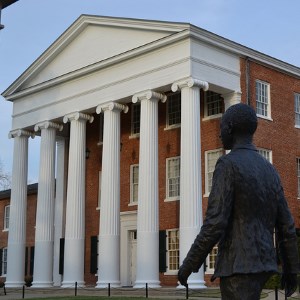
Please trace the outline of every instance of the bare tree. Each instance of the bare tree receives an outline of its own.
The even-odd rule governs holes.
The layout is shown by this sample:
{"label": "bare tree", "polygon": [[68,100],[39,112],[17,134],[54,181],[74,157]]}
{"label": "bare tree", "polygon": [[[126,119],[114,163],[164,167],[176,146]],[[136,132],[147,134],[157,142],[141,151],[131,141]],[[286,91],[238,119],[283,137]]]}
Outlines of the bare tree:
{"label": "bare tree", "polygon": [[6,190],[11,188],[11,178],[10,174],[5,172],[3,164],[0,158],[0,190]]}

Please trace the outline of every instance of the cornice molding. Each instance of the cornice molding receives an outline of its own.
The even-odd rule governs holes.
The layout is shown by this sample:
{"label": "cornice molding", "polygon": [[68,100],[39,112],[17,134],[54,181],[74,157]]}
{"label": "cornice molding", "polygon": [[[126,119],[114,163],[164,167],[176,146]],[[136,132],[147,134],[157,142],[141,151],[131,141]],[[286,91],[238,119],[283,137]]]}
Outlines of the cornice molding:
{"label": "cornice molding", "polygon": [[189,88],[193,87],[197,87],[201,88],[205,91],[209,90],[209,86],[208,82],[198,79],[190,77],[189,78],[183,79],[176,82],[172,84],[171,89],[174,93],[175,92],[182,89],[182,88],[189,87]]}
{"label": "cornice molding", "polygon": [[46,129],[51,128],[56,129],[60,131],[64,130],[63,129],[63,125],[53,122],[47,120],[47,121],[40,122],[35,125],[34,127],[34,131],[36,132],[41,130],[42,129]]}
{"label": "cornice molding", "polygon": [[[252,49],[203,29],[187,23],[177,23],[157,21],[132,19],[82,15],[43,53],[40,56],[30,67],[5,90],[2,94],[6,99],[12,101],[16,99],[56,85],[91,73],[100,69],[143,54],[179,41],[188,38],[194,39],[224,50],[244,58],[248,58],[259,63],[269,66],[277,70],[300,78],[300,67],[288,63]],[[145,45],[102,61],[87,66],[36,85],[21,91],[16,91],[22,84],[37,72],[50,61],[68,45],[88,24],[107,26],[141,28],[145,30],[164,30],[171,33],[164,38],[157,40]]]}
{"label": "cornice molding", "polygon": [[122,112],[127,113],[129,109],[130,108],[126,105],[115,102],[107,102],[109,103],[102,104],[97,106],[96,111],[97,114],[101,114],[100,113],[108,110],[113,111],[124,111]]}
{"label": "cornice molding", "polygon": [[94,119],[94,117],[88,114],[83,113],[79,112],[73,112],[68,114],[63,117],[63,122],[65,123],[70,122],[76,120],[76,121],[80,120],[87,121],[90,123],[92,123]]}
{"label": "cornice molding", "polygon": [[10,138],[21,137],[21,136],[34,138],[35,136],[35,134],[33,132],[22,129],[15,129],[17,130],[13,130],[9,132],[8,137]]}
{"label": "cornice molding", "polygon": [[138,93],[134,95],[133,94],[132,101],[133,103],[137,103],[138,101],[147,100],[161,100],[162,103],[166,102],[167,98],[168,97],[164,94],[150,90],[146,90]]}

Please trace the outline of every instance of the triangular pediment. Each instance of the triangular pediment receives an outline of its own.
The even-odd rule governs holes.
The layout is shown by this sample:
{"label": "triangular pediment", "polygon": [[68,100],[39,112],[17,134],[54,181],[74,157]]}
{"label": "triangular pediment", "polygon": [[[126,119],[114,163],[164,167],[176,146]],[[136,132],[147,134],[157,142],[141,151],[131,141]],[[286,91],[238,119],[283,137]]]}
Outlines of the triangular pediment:
{"label": "triangular pediment", "polygon": [[186,29],[190,25],[183,23],[174,23],[143,20],[82,15],[13,83],[3,94],[9,95],[52,80],[100,62],[120,55],[154,42]]}

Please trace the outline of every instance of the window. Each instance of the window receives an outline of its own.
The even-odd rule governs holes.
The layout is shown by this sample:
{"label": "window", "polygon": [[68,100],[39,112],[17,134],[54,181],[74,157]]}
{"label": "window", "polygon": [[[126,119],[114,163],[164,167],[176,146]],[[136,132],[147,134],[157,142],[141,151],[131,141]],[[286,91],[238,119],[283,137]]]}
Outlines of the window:
{"label": "window", "polygon": [[180,157],[174,157],[172,158],[168,158],[166,162],[167,174],[166,176],[167,180],[167,188],[166,186],[167,193],[167,197],[165,197],[169,200],[178,200],[180,195]]}
{"label": "window", "polygon": [[223,112],[224,103],[223,99],[220,94],[210,91],[206,91],[204,100],[205,98],[204,115],[206,117],[220,117]]}
{"label": "window", "polygon": [[139,172],[139,165],[131,165],[130,170],[130,203],[133,204],[137,204],[138,202],[138,190]]}
{"label": "window", "polygon": [[272,151],[267,149],[259,148],[258,149],[258,153],[260,154],[271,163],[272,163]]}
{"label": "window", "polygon": [[10,205],[6,205],[8,206],[5,206],[4,211],[4,230],[8,230],[9,229],[9,225],[10,209]]}
{"label": "window", "polygon": [[299,128],[300,128],[300,94],[295,94],[295,126]]}
{"label": "window", "polygon": [[223,149],[218,149],[216,150],[210,151],[206,151],[205,154],[205,196],[208,196],[211,190],[212,186],[213,173],[215,169],[215,164],[216,166],[217,161],[223,154]]}
{"label": "window", "polygon": [[141,106],[139,101],[138,103],[136,103],[132,104],[132,113],[131,130],[131,135],[134,136],[138,136],[140,132],[140,110]]}
{"label": "window", "polygon": [[256,112],[258,116],[267,118],[271,118],[270,103],[270,85],[267,83],[257,80],[256,83]]}
{"label": "window", "polygon": [[167,126],[168,128],[177,127],[180,125],[181,121],[181,95],[180,93],[176,93],[169,96],[168,95],[167,108]]}
{"label": "window", "polygon": [[206,262],[206,273],[209,274],[213,274],[214,272],[216,260],[218,251],[218,247],[216,246],[215,246],[207,257]]}
{"label": "window", "polygon": [[298,185],[298,197],[300,200],[300,158],[297,158],[297,171]]}
{"label": "window", "polygon": [[5,276],[7,273],[7,249],[6,247],[2,249],[2,274],[1,276]]}
{"label": "window", "polygon": [[177,272],[179,268],[179,231],[180,230],[177,229],[173,230],[168,230],[167,233],[167,262],[168,272],[172,273],[173,272]]}

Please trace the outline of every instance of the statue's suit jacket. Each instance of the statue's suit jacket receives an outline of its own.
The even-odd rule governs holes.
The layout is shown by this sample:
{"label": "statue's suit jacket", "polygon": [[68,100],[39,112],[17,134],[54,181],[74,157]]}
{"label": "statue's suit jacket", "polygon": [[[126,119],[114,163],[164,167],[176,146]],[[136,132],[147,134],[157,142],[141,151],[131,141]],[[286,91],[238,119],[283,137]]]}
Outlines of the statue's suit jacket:
{"label": "statue's suit jacket", "polygon": [[298,262],[297,239],[293,220],[285,198],[278,173],[272,165],[258,153],[254,145],[247,144],[234,147],[230,153],[221,157],[217,162],[213,177],[212,189],[208,201],[208,207],[202,227],[183,263],[193,271],[197,272],[214,246],[218,243],[218,254],[213,278],[239,274],[277,271],[277,263],[276,250],[274,246],[274,228],[277,232],[279,248],[282,255],[284,272],[298,273]]}

